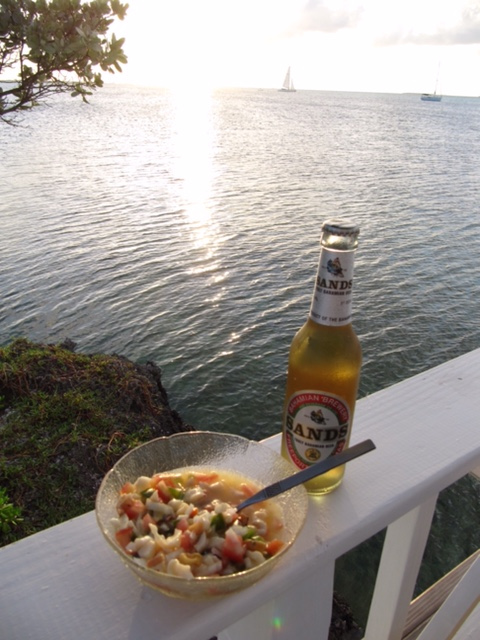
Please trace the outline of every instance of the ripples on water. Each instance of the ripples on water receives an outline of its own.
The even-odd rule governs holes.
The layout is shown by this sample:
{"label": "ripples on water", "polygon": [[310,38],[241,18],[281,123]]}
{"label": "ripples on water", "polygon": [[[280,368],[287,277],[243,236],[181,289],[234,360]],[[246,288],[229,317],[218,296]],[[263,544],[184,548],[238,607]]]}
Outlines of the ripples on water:
{"label": "ripples on water", "polygon": [[[285,94],[274,91],[219,91],[211,95],[173,95],[158,89],[108,87],[94,95],[90,107],[68,97],[59,97],[51,107],[38,108],[25,116],[23,127],[0,127],[0,233],[1,279],[0,343],[17,336],[55,343],[69,337],[78,343],[78,351],[118,353],[139,361],[153,360],[161,366],[172,405],[193,425],[261,438],[279,431],[288,351],[292,336],[306,319],[318,261],[320,224],[328,216],[347,215],[361,223],[361,238],[356,260],[354,305],[355,325],[365,353],[360,392],[364,396],[480,346],[480,221],[480,101],[447,97],[439,104],[422,103],[417,96],[303,92]],[[359,566],[370,568],[363,550]],[[455,533],[455,551],[464,545]]]}
{"label": "ripples on water", "polygon": [[211,95],[179,95],[156,89],[108,87],[94,95],[90,107],[65,96],[26,115],[23,127],[0,129],[2,171],[0,198],[3,309],[0,320],[2,343],[17,335],[54,342],[70,336],[82,351],[118,352],[140,362],[151,358],[161,366],[172,403],[187,420],[200,427],[233,431],[257,438],[278,432],[288,349],[292,337],[306,317],[318,259],[320,224],[328,216],[348,215],[361,224],[361,240],[356,262],[355,324],[363,345],[364,363],[360,395],[365,395],[480,346],[478,283],[480,279],[479,253],[480,103],[473,99],[446,99],[440,104],[423,103],[415,96],[303,92],[287,95],[272,91],[219,91]]}

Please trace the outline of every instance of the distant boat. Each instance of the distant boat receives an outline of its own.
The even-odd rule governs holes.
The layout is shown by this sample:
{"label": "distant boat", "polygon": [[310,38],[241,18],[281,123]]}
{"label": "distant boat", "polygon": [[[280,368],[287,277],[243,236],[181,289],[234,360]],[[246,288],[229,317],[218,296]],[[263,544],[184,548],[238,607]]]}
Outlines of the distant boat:
{"label": "distant boat", "polygon": [[290,67],[289,67],[285,76],[285,78],[282,87],[279,91],[284,92],[295,92],[296,90],[294,86],[293,81],[291,75],[291,71]]}
{"label": "distant boat", "polygon": [[420,97],[422,101],[440,102],[442,98],[442,95],[438,94],[437,95],[438,78],[440,69],[440,65],[439,64],[439,69],[438,71],[436,80],[434,93],[423,93]]}
{"label": "distant boat", "polygon": [[421,100],[425,101],[440,102],[442,98],[443,97],[435,92],[433,94],[429,94],[427,93],[421,94]]}

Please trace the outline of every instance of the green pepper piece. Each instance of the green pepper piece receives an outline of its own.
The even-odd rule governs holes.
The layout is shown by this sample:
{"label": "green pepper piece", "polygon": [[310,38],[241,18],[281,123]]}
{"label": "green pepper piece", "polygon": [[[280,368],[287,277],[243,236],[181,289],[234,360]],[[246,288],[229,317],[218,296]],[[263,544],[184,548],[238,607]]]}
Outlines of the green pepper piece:
{"label": "green pepper piece", "polygon": [[173,498],[180,499],[180,500],[184,498],[185,492],[177,488],[169,487],[168,490],[170,494]]}
{"label": "green pepper piece", "polygon": [[256,529],[255,527],[249,526],[248,525],[248,530],[242,537],[243,540],[255,540],[264,541],[263,537],[257,534]]}
{"label": "green pepper piece", "polygon": [[155,491],[152,487],[141,492],[140,495],[141,498],[144,503],[146,502],[147,498],[151,497]]}
{"label": "green pepper piece", "polygon": [[213,516],[211,520],[211,526],[217,531],[223,531],[225,530],[227,525],[226,524],[224,517],[222,513],[218,513]]}

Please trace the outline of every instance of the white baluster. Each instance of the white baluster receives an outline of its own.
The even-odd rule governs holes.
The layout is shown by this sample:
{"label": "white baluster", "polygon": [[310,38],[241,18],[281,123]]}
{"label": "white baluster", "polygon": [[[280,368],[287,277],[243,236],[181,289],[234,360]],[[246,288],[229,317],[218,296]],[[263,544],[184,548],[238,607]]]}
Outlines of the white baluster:
{"label": "white baluster", "polygon": [[365,640],[400,640],[402,636],[409,604],[411,600],[435,508],[437,496],[436,495],[389,525],[384,544],[373,597],[366,628]]}

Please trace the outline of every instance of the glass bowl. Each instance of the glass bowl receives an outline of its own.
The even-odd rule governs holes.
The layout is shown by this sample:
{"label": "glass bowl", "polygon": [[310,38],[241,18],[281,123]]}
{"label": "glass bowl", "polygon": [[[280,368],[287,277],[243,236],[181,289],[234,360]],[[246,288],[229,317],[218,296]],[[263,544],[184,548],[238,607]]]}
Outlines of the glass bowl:
{"label": "glass bowl", "polygon": [[121,487],[128,481],[133,482],[140,476],[151,476],[158,473],[192,467],[206,468],[214,470],[236,472],[262,486],[271,484],[293,473],[294,469],[283,457],[267,446],[237,435],[204,431],[197,431],[177,434],[152,440],[132,450],[122,457],[105,476],[98,491],[95,507],[97,522],[103,535],[125,564],[143,583],[173,597],[200,599],[229,594],[253,584],[269,572],[292,545],[302,527],[306,517],[308,503],[307,494],[303,486],[298,486],[274,498],[283,511],[284,526],[279,536],[285,544],[276,554],[258,566],[227,576],[197,577],[190,579],[170,575],[153,569],[140,566],[115,541],[115,530],[111,520],[117,516],[116,505]]}

